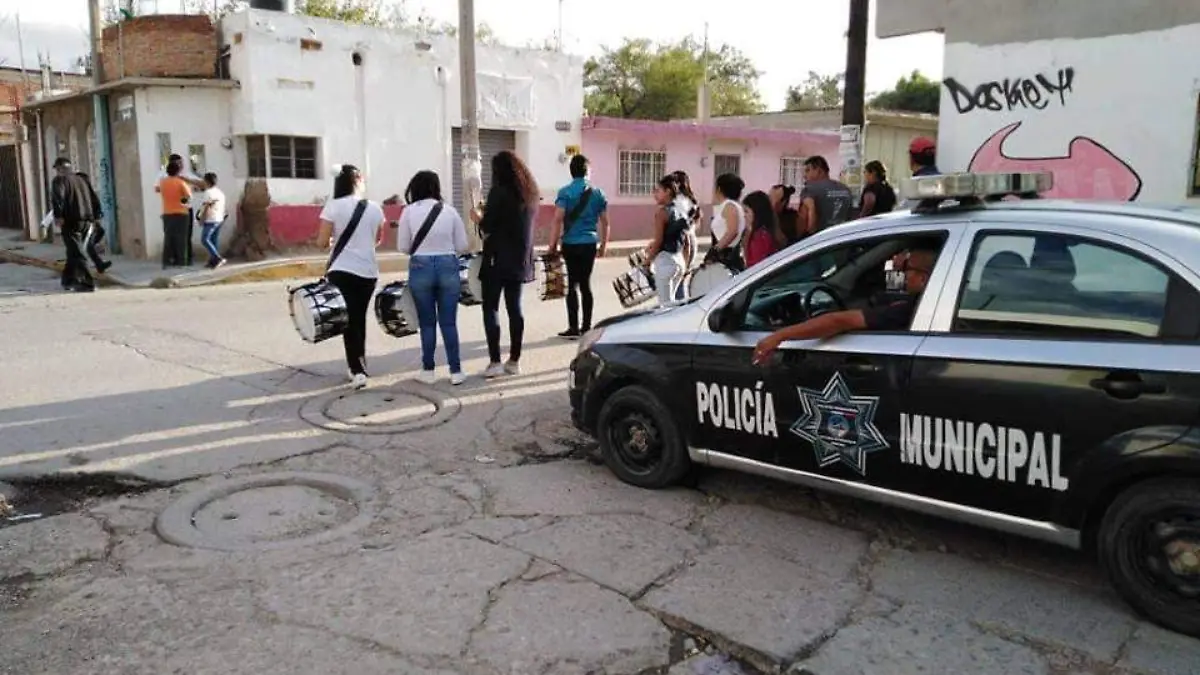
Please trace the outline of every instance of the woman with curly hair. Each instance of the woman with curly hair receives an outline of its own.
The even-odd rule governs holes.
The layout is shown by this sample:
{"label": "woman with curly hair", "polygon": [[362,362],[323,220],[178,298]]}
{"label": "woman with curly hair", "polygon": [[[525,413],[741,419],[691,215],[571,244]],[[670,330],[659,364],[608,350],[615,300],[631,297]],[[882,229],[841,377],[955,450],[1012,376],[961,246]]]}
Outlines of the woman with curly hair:
{"label": "woman with curly hair", "polygon": [[[534,222],[540,199],[538,186],[529,168],[511,151],[502,151],[491,159],[492,181],[483,213],[476,224],[483,243],[480,279],[482,290],[482,310],[490,362],[484,373],[485,378],[519,374],[524,327],[521,303],[522,285],[534,281]],[[501,363],[500,332],[498,312],[502,294],[509,322],[510,356],[506,363]]]}

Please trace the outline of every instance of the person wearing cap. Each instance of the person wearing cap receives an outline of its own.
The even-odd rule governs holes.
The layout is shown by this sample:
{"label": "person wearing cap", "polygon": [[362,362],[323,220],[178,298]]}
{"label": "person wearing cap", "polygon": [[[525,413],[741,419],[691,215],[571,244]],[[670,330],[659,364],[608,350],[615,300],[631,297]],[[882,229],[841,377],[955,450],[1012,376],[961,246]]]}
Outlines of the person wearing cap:
{"label": "person wearing cap", "polygon": [[54,219],[62,234],[66,250],[66,262],[62,271],[61,282],[64,289],[79,292],[90,292],[94,290],[94,280],[87,267],[84,241],[91,223],[100,217],[100,205],[89,185],[73,170],[71,160],[61,156],[53,164],[56,174],[51,183],[51,202]]}
{"label": "person wearing cap", "polygon": [[938,175],[942,173],[936,165],[936,143],[930,138],[922,136],[913,139],[910,143],[909,149],[910,161],[910,168],[914,177]]}

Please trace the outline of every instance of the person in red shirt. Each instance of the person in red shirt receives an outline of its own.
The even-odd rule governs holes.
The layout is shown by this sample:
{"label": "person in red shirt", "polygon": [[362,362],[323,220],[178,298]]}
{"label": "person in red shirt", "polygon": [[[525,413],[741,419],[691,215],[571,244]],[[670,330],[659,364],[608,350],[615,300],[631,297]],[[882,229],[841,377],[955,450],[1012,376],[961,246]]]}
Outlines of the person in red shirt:
{"label": "person in red shirt", "polygon": [[755,265],[781,249],[779,242],[783,240],[778,217],[768,194],[762,191],[755,191],[745,197],[743,201],[750,230],[745,249],[745,259],[747,267]]}

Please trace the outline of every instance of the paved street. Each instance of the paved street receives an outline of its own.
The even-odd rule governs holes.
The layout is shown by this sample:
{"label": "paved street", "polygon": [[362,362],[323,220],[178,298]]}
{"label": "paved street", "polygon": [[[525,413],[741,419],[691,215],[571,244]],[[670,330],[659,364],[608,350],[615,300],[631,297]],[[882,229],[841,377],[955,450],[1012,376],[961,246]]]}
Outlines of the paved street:
{"label": "paved street", "polygon": [[[576,345],[553,337],[566,323],[561,305],[526,296],[527,328],[523,375],[494,383],[472,378],[462,386],[416,384],[417,337],[394,340],[370,325],[368,347],[372,386],[348,394],[339,340],[304,345],[291,327],[283,282],[165,290],[102,289],[92,294],[62,294],[52,272],[3,263],[0,268],[0,479],[16,482],[17,515],[57,514],[0,523],[0,673],[287,673],[635,674],[714,675],[778,671],[819,675],[994,674],[1196,674],[1200,642],[1155,628],[1133,616],[1085,557],[1039,544],[731,473],[706,471],[694,488],[654,492],[624,486],[593,459],[594,445],[570,427],[565,371]],[[487,362],[478,307],[459,314],[467,369],[477,374]],[[609,281],[627,265],[618,258],[599,264],[599,316],[620,311]]]}

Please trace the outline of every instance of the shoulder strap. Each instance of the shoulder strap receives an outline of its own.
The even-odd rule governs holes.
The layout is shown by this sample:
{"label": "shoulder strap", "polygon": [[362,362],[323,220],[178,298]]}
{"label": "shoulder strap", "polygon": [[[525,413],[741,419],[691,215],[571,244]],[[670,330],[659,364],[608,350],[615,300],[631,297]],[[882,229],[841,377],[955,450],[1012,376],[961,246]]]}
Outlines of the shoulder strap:
{"label": "shoulder strap", "polygon": [[327,264],[327,272],[344,249],[352,236],[365,212],[368,203],[365,199],[359,201],[347,226],[338,240]]}
{"label": "shoulder strap", "polygon": [[589,202],[593,193],[593,189],[590,185],[582,193],[579,201],[565,217],[564,222],[565,222],[564,237],[578,219]]}
{"label": "shoulder strap", "polygon": [[433,224],[443,210],[443,203],[439,201],[433,207],[425,219],[421,227],[415,236],[409,254],[411,256],[415,254],[428,234]]}

